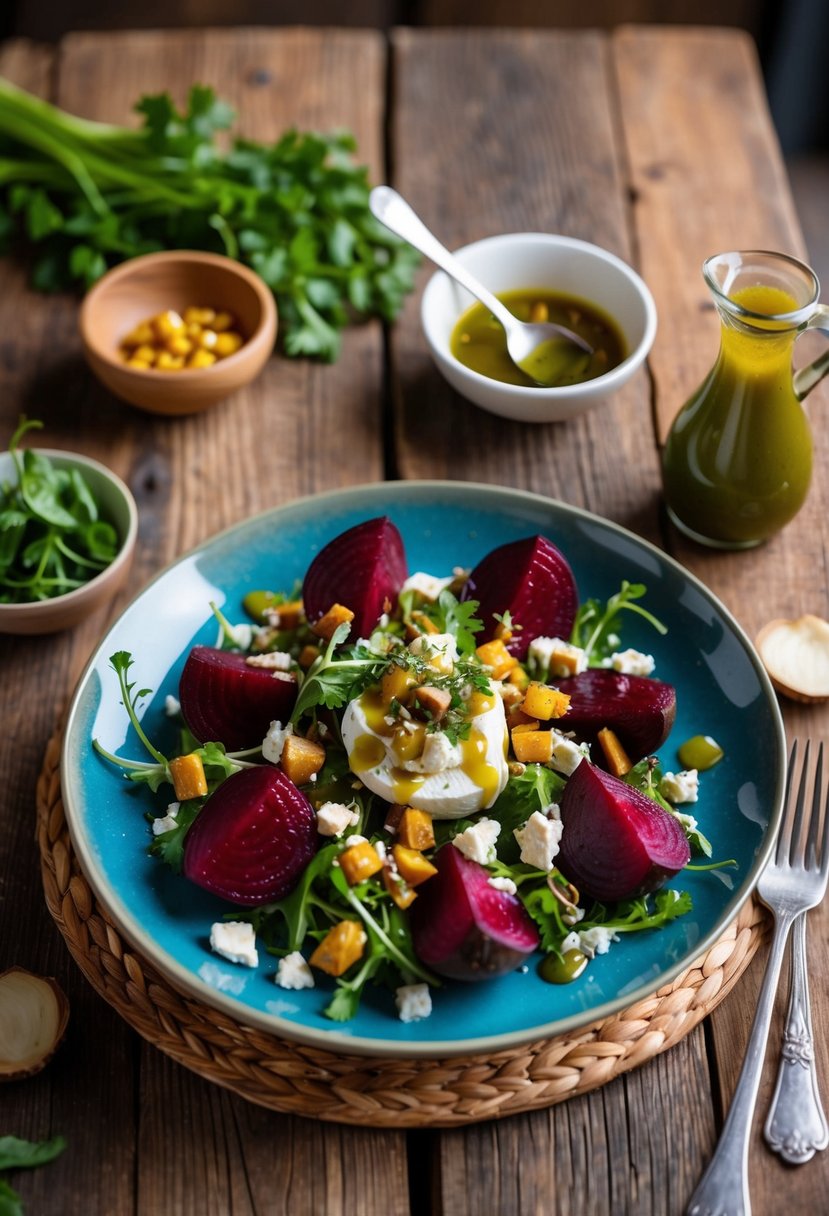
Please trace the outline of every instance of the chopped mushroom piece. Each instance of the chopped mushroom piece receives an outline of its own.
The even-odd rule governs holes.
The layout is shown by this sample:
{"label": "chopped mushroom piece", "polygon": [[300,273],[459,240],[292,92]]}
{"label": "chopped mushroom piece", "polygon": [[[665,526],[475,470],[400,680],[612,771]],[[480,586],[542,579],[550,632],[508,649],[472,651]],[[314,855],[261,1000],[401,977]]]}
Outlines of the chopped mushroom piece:
{"label": "chopped mushroom piece", "polygon": [[0,1081],[17,1080],[38,1072],[46,1065],[63,1038],[69,1015],[69,1006],[66,996],[54,979],[38,976],[18,967],[14,967],[0,974]]}
{"label": "chopped mushroom piece", "polygon": [[782,619],[769,622],[757,637],[757,649],[772,682],[779,692],[795,700],[809,703],[829,700],[829,622],[813,615],[807,614],[793,620]]}

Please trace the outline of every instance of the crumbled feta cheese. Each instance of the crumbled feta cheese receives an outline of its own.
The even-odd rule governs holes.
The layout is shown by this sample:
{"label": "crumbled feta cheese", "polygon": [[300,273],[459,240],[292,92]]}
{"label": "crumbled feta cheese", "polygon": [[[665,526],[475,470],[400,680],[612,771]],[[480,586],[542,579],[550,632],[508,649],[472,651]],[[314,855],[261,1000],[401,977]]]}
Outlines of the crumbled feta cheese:
{"label": "crumbled feta cheese", "polygon": [[459,744],[453,744],[445,733],[438,731],[426,735],[421,756],[417,759],[405,761],[402,767],[407,771],[418,773],[436,773],[458,767],[462,760],[462,752]]}
{"label": "crumbled feta cheese", "polygon": [[511,895],[515,895],[517,891],[517,887],[513,880],[507,877],[502,877],[490,877],[488,881],[490,886],[497,890]]}
{"label": "crumbled feta cheese", "polygon": [[520,860],[536,869],[546,872],[553,868],[554,859],[558,853],[563,827],[561,819],[549,819],[539,810],[532,814],[523,827],[514,830],[514,835],[520,846]]}
{"label": "crumbled feta cheese", "polygon": [[610,658],[610,667],[614,670],[621,673],[638,676],[648,676],[654,671],[655,663],[654,657],[631,648],[621,652],[614,652]]}
{"label": "crumbled feta cheese", "polygon": [[688,834],[695,832],[698,827],[698,820],[691,814],[676,812],[675,810],[674,816],[681,825],[684,831]]}
{"label": "crumbled feta cheese", "polygon": [[152,831],[154,836],[158,836],[166,832],[174,829],[177,825],[177,816],[180,809],[180,803],[176,801],[171,803],[167,806],[166,813],[163,817],[156,818],[152,823]]}
{"label": "crumbled feta cheese", "polygon": [[284,989],[297,990],[315,987],[314,977],[310,967],[299,951],[294,951],[279,960],[275,981],[277,985]]}
{"label": "crumbled feta cheese", "polygon": [[416,572],[406,579],[401,588],[401,592],[414,591],[425,599],[432,602],[437,601],[441,592],[452,583],[452,577],[441,578],[424,572]]}
{"label": "crumbled feta cheese", "polygon": [[424,983],[419,984],[405,985],[396,989],[395,1001],[401,1021],[407,1022],[417,1021],[429,1017],[432,1011],[432,1004],[429,986]]}
{"label": "crumbled feta cheese", "polygon": [[246,664],[252,667],[282,671],[289,671],[293,661],[291,655],[286,652],[275,651],[265,653],[248,655],[245,660]]}
{"label": "crumbled feta cheese", "polygon": [[698,800],[699,780],[697,768],[676,773],[666,772],[659,783],[659,792],[664,798],[674,804],[693,803]]}
{"label": "crumbled feta cheese", "polygon": [[499,835],[501,826],[498,821],[487,818],[482,818],[453,838],[452,843],[462,854],[470,860],[485,864],[495,858],[495,843]]}
{"label": "crumbled feta cheese", "polygon": [[408,648],[411,654],[428,658],[431,665],[443,674],[452,674],[458,656],[456,639],[452,634],[423,634],[412,640]]}
{"label": "crumbled feta cheese", "polygon": [[318,833],[323,836],[330,837],[339,837],[348,827],[355,826],[359,821],[359,815],[353,807],[345,804],[328,801],[324,803],[318,808],[316,823]]}
{"label": "crumbled feta cheese", "polygon": [[220,648],[226,639],[241,650],[247,650],[251,647],[254,634],[252,625],[245,623],[230,625],[224,628],[220,627],[216,645]]}
{"label": "crumbled feta cheese", "polygon": [[618,935],[610,929],[603,926],[595,926],[589,929],[577,931],[580,944],[579,948],[588,958],[592,958],[597,954],[604,954],[609,951],[611,943],[619,940]]}
{"label": "crumbled feta cheese", "polygon": [[253,926],[248,922],[229,921],[213,923],[210,934],[210,946],[213,951],[229,961],[251,967],[258,966],[258,954],[255,943],[255,934]]}
{"label": "crumbled feta cheese", "polygon": [[565,677],[583,672],[588,668],[588,657],[586,651],[560,638],[537,637],[530,644],[528,651],[528,663],[542,674],[552,677]]}
{"label": "crumbled feta cheese", "polygon": [[167,717],[175,717],[181,712],[181,706],[179,700],[175,697],[168,694],[165,698],[164,709]]}
{"label": "crumbled feta cheese", "polygon": [[294,673],[280,670],[272,670],[271,675],[272,679],[287,682],[296,683],[296,677]]}
{"label": "crumbled feta cheese", "polygon": [[385,843],[380,840],[375,842],[374,847],[375,851],[380,859],[385,864],[387,861],[387,851]]}
{"label": "crumbled feta cheese", "polygon": [[273,764],[278,764],[281,758],[285,740],[294,733],[293,726],[289,721],[284,728],[279,721],[272,721],[268,733],[262,743],[262,753],[265,760]]}
{"label": "crumbled feta cheese", "polygon": [[549,764],[553,769],[566,776],[570,776],[585,757],[589,757],[589,745],[585,743],[580,744],[554,728],[551,730],[552,752]]}
{"label": "crumbled feta cheese", "polygon": [[352,834],[346,838],[345,842],[346,848],[355,847],[362,844],[368,843],[367,838],[358,834]]}
{"label": "crumbled feta cheese", "polygon": [[577,950],[581,951],[581,945],[578,932],[574,930],[567,934],[561,943],[560,950],[562,954],[566,953],[571,950]]}

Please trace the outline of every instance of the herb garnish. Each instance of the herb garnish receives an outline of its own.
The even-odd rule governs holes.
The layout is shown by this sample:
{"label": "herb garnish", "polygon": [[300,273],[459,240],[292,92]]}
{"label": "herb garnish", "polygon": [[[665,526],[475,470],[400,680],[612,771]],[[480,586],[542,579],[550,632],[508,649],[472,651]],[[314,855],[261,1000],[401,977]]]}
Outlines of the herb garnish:
{"label": "herb garnish", "polygon": [[[52,1161],[65,1150],[67,1142],[63,1136],[37,1142],[29,1141],[10,1135],[0,1137],[0,1171],[34,1168]],[[0,1178],[0,1216],[23,1216],[23,1206],[20,1196],[5,1179]]]}
{"label": "herb garnish", "polygon": [[579,607],[569,640],[586,651],[590,665],[596,665],[611,654],[618,640],[615,636],[619,628],[621,612],[626,611],[632,612],[644,618],[661,635],[668,633],[666,627],[652,614],[636,602],[646,594],[646,587],[642,584],[632,584],[623,579],[619,592],[610,597],[604,605],[597,599],[591,597]]}

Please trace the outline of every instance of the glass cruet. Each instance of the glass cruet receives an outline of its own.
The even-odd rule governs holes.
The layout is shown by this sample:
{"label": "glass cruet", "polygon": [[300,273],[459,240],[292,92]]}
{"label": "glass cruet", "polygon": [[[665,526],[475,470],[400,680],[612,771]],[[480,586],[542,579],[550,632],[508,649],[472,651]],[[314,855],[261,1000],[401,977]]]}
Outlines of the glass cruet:
{"label": "glass cruet", "polygon": [[819,283],[811,268],[789,256],[772,252],[752,251],[721,253],[706,260],[702,272],[721,320],[721,348],[712,370],[678,413],[672,425],[663,454],[663,485],[668,514],[680,530],[697,542],[724,549],[751,548],[773,535],[796,515],[808,493],[812,469],[812,436],[801,401],[829,369],[829,351],[796,373],[792,368],[794,341],[809,327],[829,335],[829,308],[819,303]]}

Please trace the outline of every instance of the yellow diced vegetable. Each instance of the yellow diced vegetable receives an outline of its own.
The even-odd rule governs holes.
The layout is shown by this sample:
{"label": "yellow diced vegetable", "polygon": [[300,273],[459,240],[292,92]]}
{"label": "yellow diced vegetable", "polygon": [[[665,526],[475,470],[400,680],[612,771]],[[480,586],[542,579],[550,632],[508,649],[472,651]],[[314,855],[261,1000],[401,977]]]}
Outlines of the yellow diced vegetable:
{"label": "yellow diced vegetable", "polygon": [[512,745],[516,758],[523,763],[548,763],[552,757],[552,736],[549,730],[534,730],[522,731],[518,728],[512,731]]}
{"label": "yellow diced vegetable", "polygon": [[165,342],[184,328],[184,322],[181,316],[174,310],[170,309],[152,318],[150,325],[156,337]]}
{"label": "yellow diced vegetable", "polygon": [[383,872],[383,881],[387,891],[396,905],[403,910],[410,906],[417,897],[417,893],[412,888],[401,876],[387,867]]}
{"label": "yellow diced vegetable", "polygon": [[314,645],[308,644],[302,648],[298,657],[299,666],[304,669],[308,669],[320,655],[320,649]]}
{"label": "yellow diced vegetable", "polygon": [[618,737],[611,728],[603,728],[598,733],[597,738],[607,761],[610,771],[614,776],[623,777],[632,767],[632,763]]}
{"label": "yellow diced vegetable", "polygon": [[401,876],[410,886],[415,887],[437,873],[437,869],[421,852],[404,846],[400,844],[394,844],[392,851],[395,863]]}
{"label": "yellow diced vegetable", "polygon": [[354,612],[341,604],[335,603],[311,628],[314,633],[328,642],[340,624],[353,621]]}
{"label": "yellow diced vegetable", "polygon": [[362,956],[367,939],[364,931],[359,923],[354,921],[342,921],[333,927],[318,945],[310,957],[309,964],[334,977],[339,977]]}
{"label": "yellow diced vegetable", "polygon": [[476,652],[481,662],[486,666],[491,669],[493,678],[499,680],[504,678],[518,663],[517,658],[509,653],[503,640],[496,638],[477,647]]}
{"label": "yellow diced vegetable", "polygon": [[530,680],[529,676],[525,670],[520,665],[513,668],[506,677],[506,683],[510,686],[518,688],[521,691],[525,691],[529,684]]}
{"label": "yellow diced vegetable", "polygon": [[141,360],[152,366],[155,361],[158,352],[151,344],[142,344],[132,352],[132,358]]}
{"label": "yellow diced vegetable", "polygon": [[381,699],[385,705],[389,705],[392,700],[404,701],[408,692],[418,683],[414,674],[405,667],[394,663],[381,678]]}
{"label": "yellow diced vegetable", "polygon": [[369,878],[380,870],[383,866],[383,862],[373,845],[367,841],[347,847],[340,855],[339,860],[341,869],[349,884],[353,886]]}
{"label": "yellow diced vegetable", "polygon": [[171,371],[175,371],[183,369],[184,365],[184,357],[174,355],[163,349],[158,355],[156,361],[155,366],[158,370]]}
{"label": "yellow diced vegetable", "polygon": [[193,342],[183,334],[176,334],[167,340],[166,346],[168,351],[175,355],[186,357],[192,353],[193,349]]}
{"label": "yellow diced vegetable", "polygon": [[216,314],[214,309],[190,306],[185,309],[183,313],[183,319],[186,323],[198,326],[208,326],[214,321]]}
{"label": "yellow diced vegetable", "polygon": [[195,753],[191,753],[170,761],[169,768],[176,798],[180,801],[184,801],[207,795],[208,789],[202,759]]}
{"label": "yellow diced vegetable", "polygon": [[192,353],[187,361],[187,369],[197,369],[212,366],[217,360],[215,355],[206,350],[198,349]]}
{"label": "yellow diced vegetable", "polygon": [[569,706],[570,696],[556,689],[536,681],[532,681],[528,686],[522,707],[525,713],[542,721],[546,721],[564,716]]}
{"label": "yellow diced vegetable", "polygon": [[206,350],[214,351],[215,349],[218,336],[214,330],[208,328],[202,331],[198,337],[198,342],[201,347]]}
{"label": "yellow diced vegetable", "polygon": [[432,817],[428,812],[407,806],[401,817],[397,832],[397,836],[399,843],[409,849],[421,851],[435,846],[435,838]]}
{"label": "yellow diced vegetable", "polygon": [[213,349],[219,357],[227,357],[237,352],[243,344],[243,338],[236,332],[230,331],[223,333],[218,333]]}
{"label": "yellow diced vegetable", "polygon": [[288,735],[284,742],[280,762],[281,767],[286,776],[298,786],[307,784],[315,774],[319,772],[324,765],[326,753],[322,745],[314,741],[306,739],[300,735]]}

